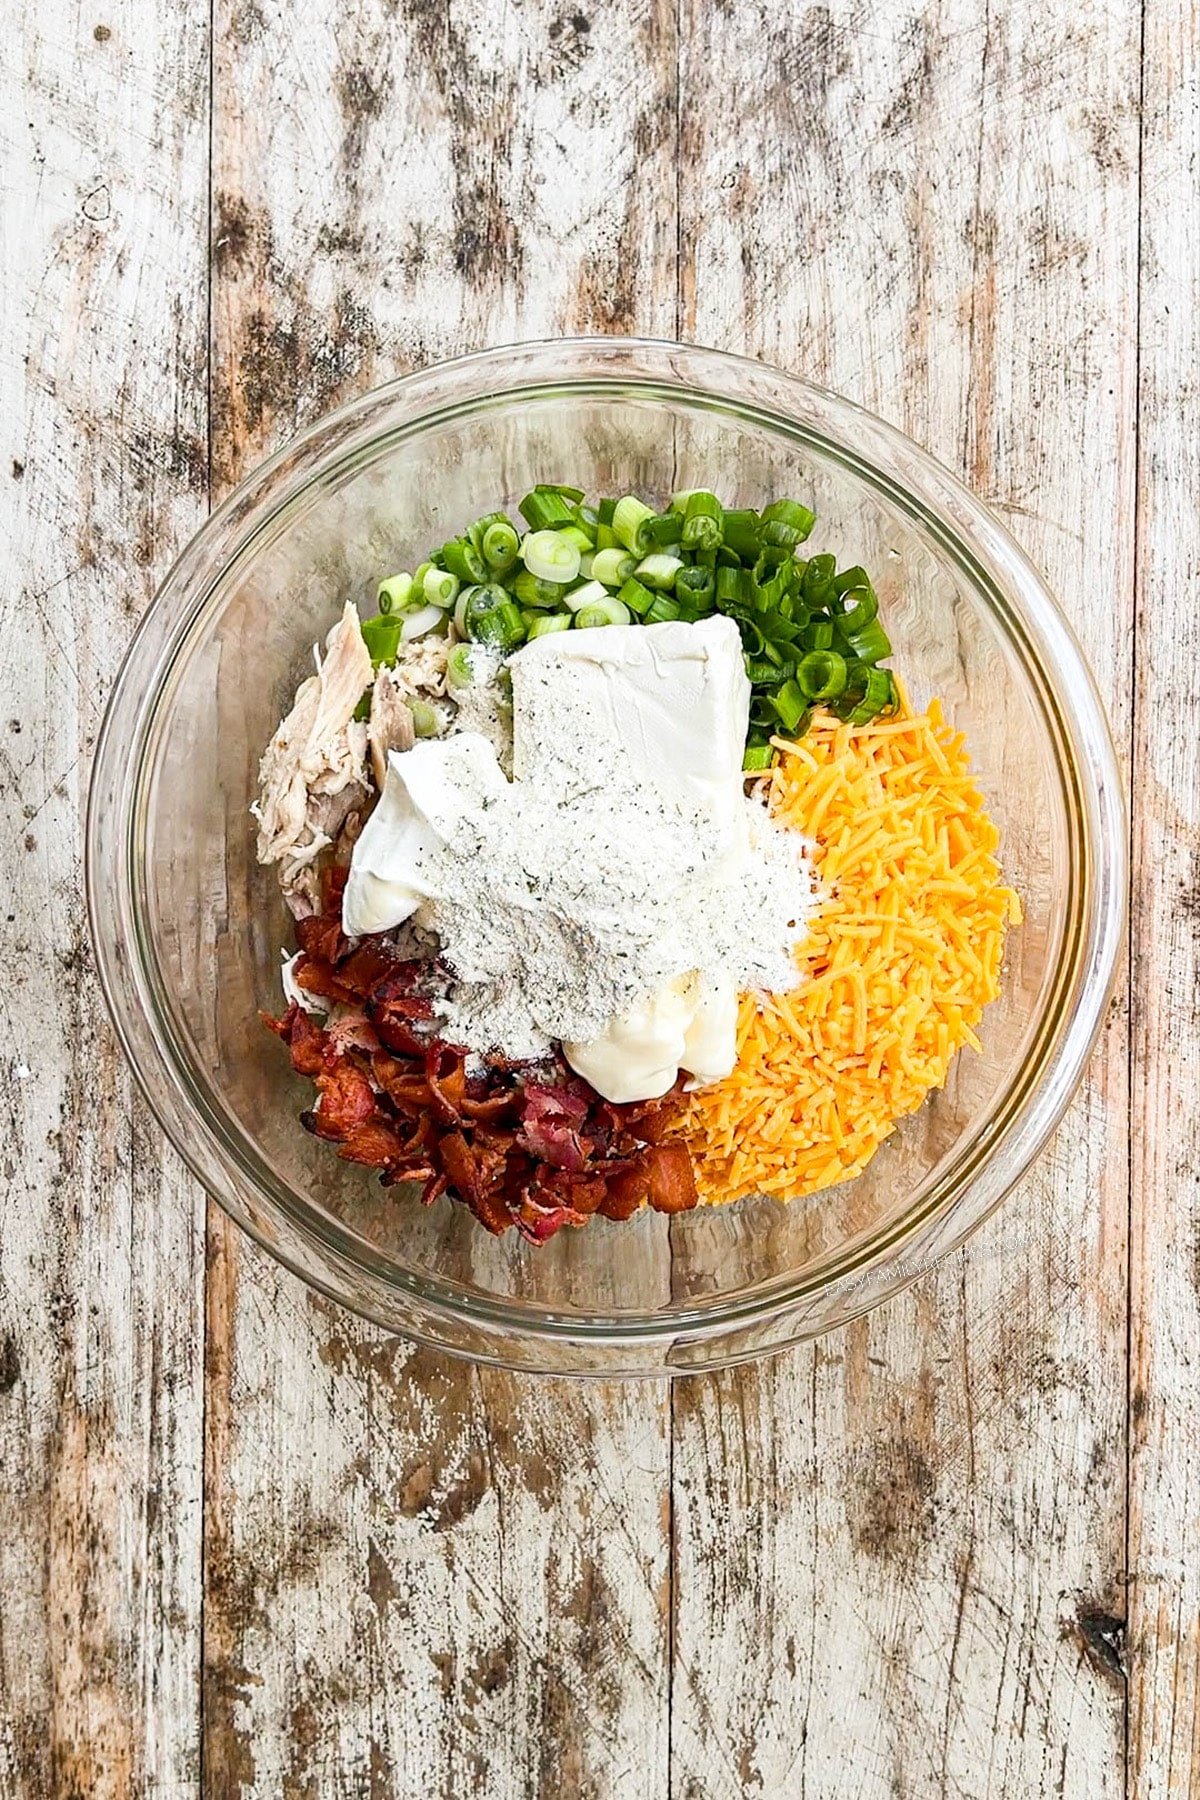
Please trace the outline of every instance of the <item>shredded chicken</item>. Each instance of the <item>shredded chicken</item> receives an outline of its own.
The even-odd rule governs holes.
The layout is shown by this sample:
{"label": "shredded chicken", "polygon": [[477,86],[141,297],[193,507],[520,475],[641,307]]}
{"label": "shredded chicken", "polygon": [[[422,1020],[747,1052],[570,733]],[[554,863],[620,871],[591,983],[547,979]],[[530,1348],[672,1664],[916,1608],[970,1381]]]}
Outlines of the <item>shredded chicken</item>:
{"label": "shredded chicken", "polygon": [[446,692],[446,669],[452,642],[450,637],[430,633],[402,646],[400,659],[391,672],[396,693],[403,699],[438,697]]}
{"label": "shredded chicken", "polygon": [[284,898],[298,917],[316,910],[318,899],[314,860],[333,840],[351,812],[366,799],[369,789],[366,766],[368,726],[352,717],[372,678],[371,661],[353,604],[347,602],[341,619],[328,635],[324,659],[318,655],[317,673],[301,684],[290,712],[279,726],[260,763],[260,797],[253,811],[259,822],[258,859],[261,864],[278,864]]}
{"label": "shredded chicken", "polygon": [[390,750],[405,751],[413,747],[415,736],[412,711],[398,689],[394,672],[384,667],[377,674],[372,694],[367,734],[372,770],[377,790],[382,791],[387,773],[387,758]]}

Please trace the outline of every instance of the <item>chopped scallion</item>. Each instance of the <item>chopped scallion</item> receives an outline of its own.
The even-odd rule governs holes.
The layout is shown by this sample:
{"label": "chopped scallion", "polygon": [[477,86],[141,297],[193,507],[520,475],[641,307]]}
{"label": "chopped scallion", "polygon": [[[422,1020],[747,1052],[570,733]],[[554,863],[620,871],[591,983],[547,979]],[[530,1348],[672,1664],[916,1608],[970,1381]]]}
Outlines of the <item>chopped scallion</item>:
{"label": "chopped scallion", "polygon": [[525,640],[526,628],[519,608],[510,600],[506,600],[469,622],[468,628],[474,641],[505,651],[511,650]]}
{"label": "chopped scallion", "polygon": [[611,523],[618,539],[633,555],[643,555],[647,547],[643,529],[655,516],[653,509],[634,496],[625,496],[616,503]]}
{"label": "chopped scallion", "polygon": [[723,507],[715,495],[705,490],[697,490],[689,495],[685,507],[682,531],[682,543],[686,549],[715,549],[722,540]]}
{"label": "chopped scallion", "polygon": [[521,554],[527,570],[541,580],[565,584],[575,580],[579,573],[580,559],[580,547],[568,539],[564,531],[552,530],[538,530],[527,535],[521,546]]}
{"label": "chopped scallion", "polygon": [[530,641],[545,635],[549,635],[571,629],[574,617],[567,611],[537,615],[528,626],[528,637]]}
{"label": "chopped scallion", "polygon": [[460,580],[453,572],[436,568],[431,565],[427,568],[423,580],[422,587],[425,603],[445,609],[453,607],[460,589]]}
{"label": "chopped scallion", "polygon": [[797,668],[796,679],[807,702],[830,701],[841,694],[847,683],[847,665],[845,659],[834,650],[808,652],[801,660]]}
{"label": "chopped scallion", "polygon": [[472,645],[465,643],[460,643],[451,650],[447,661],[446,682],[451,693],[460,693],[473,685],[475,678],[472,660]]}
{"label": "chopped scallion", "polygon": [[609,597],[608,590],[603,583],[594,580],[567,591],[563,597],[563,603],[573,613],[577,613],[582,608],[603,602]]}
{"label": "chopped scallion", "polygon": [[631,613],[620,601],[605,592],[603,600],[590,602],[575,612],[575,624],[577,628],[586,629],[602,626],[629,625],[633,619]]}
{"label": "chopped scallion", "polygon": [[562,584],[544,580],[522,568],[512,582],[512,589],[520,605],[541,609],[558,606],[562,602],[563,592]]}
{"label": "chopped scallion", "polygon": [[774,748],[768,743],[763,744],[747,744],[743,756],[742,768],[745,773],[761,773],[771,768],[775,755]]}
{"label": "chopped scallion", "polygon": [[623,547],[607,547],[597,549],[592,558],[591,577],[610,587],[618,587],[634,572],[636,559]]}
{"label": "chopped scallion", "polygon": [[508,519],[501,517],[494,520],[487,525],[482,535],[480,549],[485,563],[495,574],[505,574],[516,565],[519,558],[520,539],[516,530]]}
{"label": "chopped scallion", "polygon": [[443,722],[441,715],[433,704],[419,699],[414,699],[409,702],[409,709],[412,716],[414,733],[419,738],[429,738],[439,736]]}
{"label": "chopped scallion", "polygon": [[431,604],[401,615],[401,641],[409,642],[443,624],[445,617],[445,610],[440,606]]}
{"label": "chopped scallion", "polygon": [[674,586],[676,575],[684,566],[680,557],[663,552],[655,552],[645,557],[638,563],[634,572],[638,580],[647,587],[661,591],[668,591]]}
{"label": "chopped scallion", "polygon": [[373,668],[394,664],[400,646],[402,621],[398,615],[387,615],[371,618],[363,622],[361,629],[363,638],[371,658]]}
{"label": "chopped scallion", "polygon": [[484,559],[469,537],[450,541],[443,546],[440,554],[442,565],[462,582],[479,582],[485,579],[487,572]]}
{"label": "chopped scallion", "polygon": [[414,585],[412,574],[401,572],[387,578],[379,584],[377,599],[378,612],[383,615],[401,611],[408,601]]}

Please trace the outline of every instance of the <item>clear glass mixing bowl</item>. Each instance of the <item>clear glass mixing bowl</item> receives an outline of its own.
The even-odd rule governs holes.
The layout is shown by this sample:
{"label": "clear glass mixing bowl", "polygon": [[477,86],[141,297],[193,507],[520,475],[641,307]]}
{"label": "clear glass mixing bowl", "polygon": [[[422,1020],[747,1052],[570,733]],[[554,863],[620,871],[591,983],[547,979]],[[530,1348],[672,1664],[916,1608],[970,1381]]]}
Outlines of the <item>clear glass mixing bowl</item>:
{"label": "clear glass mixing bowl", "polygon": [[[987,509],[911,442],[853,405],[766,366],[687,346],[603,339],[531,344],[466,358],[390,384],[337,411],[254,472],[214,514],[169,573],[138,631],[116,684],[97,751],[88,818],[88,901],[102,980],[121,1040],[162,1127],[213,1196],[265,1247],[316,1288],[386,1326],[449,1351],[516,1367],[613,1374],[684,1372],[753,1356],[825,1330],[883,1300],[979,1225],[1042,1147],[1076,1086],[1101,1019],[1121,937],[1127,883],[1123,800],[1105,717],[1075,641],[1036,572]],[[676,488],[714,484],[735,505],[791,493],[819,509],[812,545],[874,570],[898,666],[918,703],[938,694],[968,738],[1027,920],[1010,938],[1003,993],[984,1018],[982,1056],[960,1055],[948,1086],[906,1123],[856,1181],[785,1208],[770,1200],[564,1232],[543,1248],[488,1236],[449,1200],[426,1210],[306,1134],[296,1120],[309,1095],[256,1015],[279,1006],[279,950],[292,940],[273,874],[256,866],[250,807],[261,750],[346,597],[368,603],[380,572],[413,564],[487,506],[510,505],[539,479],[666,497]]]}

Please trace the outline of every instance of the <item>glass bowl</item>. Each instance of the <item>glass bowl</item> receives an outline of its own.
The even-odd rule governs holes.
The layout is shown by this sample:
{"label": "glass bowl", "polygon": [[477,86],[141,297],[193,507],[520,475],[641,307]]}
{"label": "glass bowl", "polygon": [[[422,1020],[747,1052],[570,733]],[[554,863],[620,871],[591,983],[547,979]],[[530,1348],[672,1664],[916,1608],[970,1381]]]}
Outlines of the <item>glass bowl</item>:
{"label": "glass bowl", "polygon": [[[263,1246],[314,1287],[386,1327],[456,1354],[521,1368],[620,1375],[690,1371],[756,1356],[829,1329],[885,1299],[974,1230],[1030,1164],[1063,1112],[1099,1028],[1121,939],[1126,891],[1124,804],[1106,720],[1079,650],[1041,579],[998,522],[959,482],[905,438],[855,406],[767,366],[694,347],[599,338],[531,344],[471,356],[386,385],[330,415],[245,479],[182,553],[140,625],[115,686],[96,753],[87,831],[88,904],[102,982],[122,1042],[161,1126],[210,1193]],[[940,694],[952,723],[965,730],[1027,919],[1010,937],[1002,995],[984,1016],[983,1054],[962,1053],[945,1088],[904,1124],[857,1180],[788,1207],[767,1199],[562,1233],[537,1250],[512,1233],[495,1240],[449,1200],[426,1210],[311,1137],[297,1123],[310,1094],[257,1016],[280,1007],[279,952],[292,938],[273,872],[257,867],[251,806],[260,754],[347,596],[369,606],[380,573],[413,564],[485,508],[509,505],[539,479],[664,498],[677,488],[713,484],[732,505],[789,493],[819,510],[811,545],[874,571],[898,666],[916,703]]]}

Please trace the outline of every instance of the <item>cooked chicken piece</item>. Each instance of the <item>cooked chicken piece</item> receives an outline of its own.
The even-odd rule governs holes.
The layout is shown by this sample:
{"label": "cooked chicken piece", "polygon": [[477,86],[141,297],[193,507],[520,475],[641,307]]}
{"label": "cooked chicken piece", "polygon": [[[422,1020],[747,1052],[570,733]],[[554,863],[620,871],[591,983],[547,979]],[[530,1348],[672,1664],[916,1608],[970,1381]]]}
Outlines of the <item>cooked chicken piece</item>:
{"label": "cooked chicken piece", "polygon": [[450,637],[431,632],[405,645],[400,663],[391,672],[396,692],[403,699],[438,697],[444,693],[447,662],[452,645]]}
{"label": "cooked chicken piece", "polygon": [[388,751],[405,751],[413,747],[415,736],[412,712],[399,691],[392,671],[381,667],[376,677],[372,695],[367,734],[372,770],[377,790],[382,791],[386,777]]}
{"label": "cooked chicken piece", "polygon": [[352,717],[372,678],[371,661],[353,604],[347,603],[340,621],[328,634],[324,659],[318,658],[318,671],[299,686],[292,708],[273,736],[260,765],[260,797],[253,811],[259,820],[258,859],[261,864],[279,864],[282,890],[293,910],[311,911],[315,901],[314,858],[331,842],[350,811],[365,798],[368,790],[366,773],[367,725]]}

